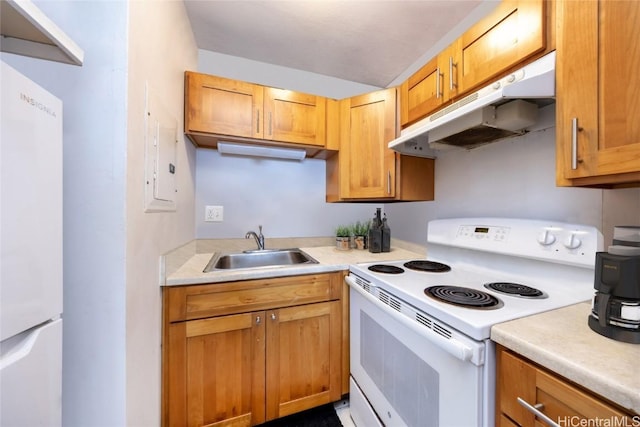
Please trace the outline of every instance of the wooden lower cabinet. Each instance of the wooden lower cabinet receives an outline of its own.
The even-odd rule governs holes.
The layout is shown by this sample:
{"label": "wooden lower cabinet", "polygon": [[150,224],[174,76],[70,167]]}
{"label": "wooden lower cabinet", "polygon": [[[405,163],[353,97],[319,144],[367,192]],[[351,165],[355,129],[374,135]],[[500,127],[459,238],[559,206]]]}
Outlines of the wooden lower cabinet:
{"label": "wooden lower cabinet", "polygon": [[[321,275],[303,276],[298,290],[291,290],[296,277],[255,280],[216,285],[199,285],[165,289],[165,323],[163,353],[163,426],[250,426],[338,400],[342,397],[342,355],[343,332],[342,321],[342,272]],[[207,300],[216,286],[227,286],[227,291],[214,292],[215,299],[226,300],[239,311],[237,295],[254,304],[263,298],[274,308],[170,322],[170,313],[200,312],[203,306],[192,302]],[[310,282],[319,282],[318,289],[326,289],[325,294],[316,298],[324,301],[296,304],[296,295],[308,297],[309,293],[304,287]],[[270,290],[267,297],[258,291],[252,298],[250,291],[257,288]]]}
{"label": "wooden lower cabinet", "polygon": [[[619,408],[596,395],[577,386],[557,375],[537,366],[526,359],[498,345],[497,354],[496,405],[496,425],[500,427],[539,427],[551,425],[540,416],[535,416],[533,412],[517,400],[519,398],[538,410],[556,424],[561,426],[602,425],[633,426],[640,418]],[[602,424],[593,424],[599,419]]]}

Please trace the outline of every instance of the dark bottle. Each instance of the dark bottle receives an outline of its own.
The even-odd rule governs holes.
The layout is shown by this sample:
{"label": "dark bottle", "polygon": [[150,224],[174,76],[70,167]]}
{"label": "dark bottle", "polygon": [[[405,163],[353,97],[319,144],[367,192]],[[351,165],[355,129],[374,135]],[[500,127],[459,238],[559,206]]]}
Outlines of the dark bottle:
{"label": "dark bottle", "polygon": [[381,248],[382,252],[390,252],[391,248],[390,243],[390,229],[387,221],[386,214],[385,212],[382,222],[382,246]]}
{"label": "dark bottle", "polygon": [[378,253],[382,251],[382,227],[381,212],[381,208],[377,208],[376,214],[375,215],[370,226],[368,238],[368,248],[370,252],[374,253]]}

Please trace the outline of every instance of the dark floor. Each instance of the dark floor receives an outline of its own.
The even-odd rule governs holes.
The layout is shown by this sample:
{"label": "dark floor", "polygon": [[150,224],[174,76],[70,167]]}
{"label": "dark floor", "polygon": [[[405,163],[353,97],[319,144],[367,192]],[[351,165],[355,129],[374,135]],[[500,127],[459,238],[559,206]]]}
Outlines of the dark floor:
{"label": "dark floor", "polygon": [[315,408],[265,423],[260,425],[260,427],[342,427],[339,417],[337,415],[333,404],[329,404]]}

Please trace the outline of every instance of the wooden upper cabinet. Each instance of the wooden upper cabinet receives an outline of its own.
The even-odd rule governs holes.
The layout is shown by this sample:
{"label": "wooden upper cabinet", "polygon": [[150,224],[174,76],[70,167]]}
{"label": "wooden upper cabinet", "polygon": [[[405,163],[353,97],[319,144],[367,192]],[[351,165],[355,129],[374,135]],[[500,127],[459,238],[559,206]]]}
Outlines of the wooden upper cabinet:
{"label": "wooden upper cabinet", "polygon": [[640,62],[640,51],[635,47],[637,43],[631,43],[640,27],[640,2],[630,1],[572,1],[557,2],[558,29],[556,78],[557,82],[557,184],[563,185],[613,187],[617,186],[640,185],[640,123],[637,119],[640,115],[640,81],[637,77],[637,69]]}
{"label": "wooden upper cabinet", "polygon": [[249,139],[277,143],[298,144],[323,148],[326,142],[326,107],[327,101],[324,97],[306,94],[283,89],[270,88],[255,84],[193,72],[185,72],[185,132],[197,145],[215,147],[218,137],[231,137],[241,141]]}
{"label": "wooden upper cabinet", "polygon": [[313,145],[324,146],[326,138],[326,98],[282,89],[268,88],[264,87],[264,110],[265,124],[264,139]]}
{"label": "wooden upper cabinet", "polygon": [[458,40],[430,61],[401,85],[400,92],[400,104],[401,125],[404,126],[412,123],[434,111],[454,98],[459,92],[459,86],[458,65],[460,61],[459,41]]}
{"label": "wooden upper cabinet", "polygon": [[404,82],[400,87],[400,126],[405,127],[433,113],[448,104],[479,88],[538,52],[542,53],[546,46],[546,21],[545,0],[503,0],[494,11],[474,25],[444,50]]}
{"label": "wooden upper cabinet", "polygon": [[326,198],[328,202],[373,200],[396,201],[426,201],[434,199],[434,159],[406,156],[401,155],[388,148],[388,143],[396,137],[397,88],[390,88],[346,99],[340,101],[340,145],[338,153],[327,159],[326,165],[327,181]]}
{"label": "wooden upper cabinet", "polygon": [[526,58],[545,49],[545,0],[503,0],[492,13],[477,23],[463,34],[459,41],[460,56],[458,65],[459,89],[461,93],[469,91],[522,61]]}
{"label": "wooden upper cabinet", "polygon": [[396,137],[396,88],[391,88],[346,99],[341,101],[341,115],[340,119],[341,133],[340,155],[341,179],[341,198],[352,199],[383,198],[393,198],[395,194],[396,177],[395,162],[395,152],[387,148],[387,144]]}
{"label": "wooden upper cabinet", "polygon": [[263,87],[258,85],[204,74],[190,72],[185,72],[185,132],[198,132],[231,135],[248,138],[263,138]]}

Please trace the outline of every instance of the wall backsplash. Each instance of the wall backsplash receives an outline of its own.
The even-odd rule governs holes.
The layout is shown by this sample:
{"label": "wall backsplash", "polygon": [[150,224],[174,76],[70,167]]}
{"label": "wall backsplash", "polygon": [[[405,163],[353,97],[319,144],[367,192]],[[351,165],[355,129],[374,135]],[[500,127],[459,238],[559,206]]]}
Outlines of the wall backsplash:
{"label": "wall backsplash", "polygon": [[[198,149],[196,156],[196,187],[195,210],[196,238],[243,238],[248,230],[258,231],[258,225],[263,225],[263,233],[267,238],[280,237],[304,237],[333,236],[336,226],[371,218],[379,204],[325,203],[325,160],[305,159],[301,162],[284,160],[268,159],[223,155],[212,149]],[[224,207],[223,222],[204,222],[206,205],[220,205]]]}
{"label": "wall backsplash", "polygon": [[[386,205],[385,209],[396,232],[395,237],[415,242],[426,241],[427,222],[435,218],[486,216],[543,219],[596,226],[604,234],[606,246],[611,239],[614,224],[640,224],[640,189],[606,190],[583,188],[557,187],[555,183],[555,126],[544,130],[530,133],[523,136],[496,142],[475,149],[443,152],[436,161],[436,178],[435,201],[405,205]],[[410,228],[404,224],[413,224]]]}

